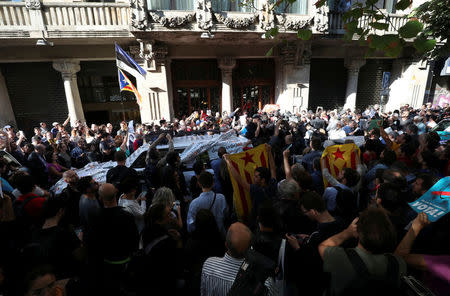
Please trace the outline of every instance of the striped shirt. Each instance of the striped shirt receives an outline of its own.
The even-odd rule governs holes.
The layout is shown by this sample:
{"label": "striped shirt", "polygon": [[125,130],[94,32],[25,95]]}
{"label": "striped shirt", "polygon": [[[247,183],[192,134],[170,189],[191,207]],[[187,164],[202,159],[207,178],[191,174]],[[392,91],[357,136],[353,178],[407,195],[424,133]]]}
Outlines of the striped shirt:
{"label": "striped shirt", "polygon": [[[236,259],[225,253],[225,257],[211,257],[206,260],[203,266],[201,278],[201,296],[226,296],[228,292],[231,288],[240,268],[241,265],[244,259]],[[273,294],[273,282],[270,277],[265,284],[269,290],[269,295]]]}

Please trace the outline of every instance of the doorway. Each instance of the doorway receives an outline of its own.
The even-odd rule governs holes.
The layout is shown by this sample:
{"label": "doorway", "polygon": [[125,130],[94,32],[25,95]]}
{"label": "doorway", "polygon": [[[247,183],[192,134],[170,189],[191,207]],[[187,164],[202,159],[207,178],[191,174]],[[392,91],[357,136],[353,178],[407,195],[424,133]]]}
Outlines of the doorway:
{"label": "doorway", "polygon": [[233,72],[233,107],[235,108],[239,107],[244,111],[249,111],[250,113],[254,113],[263,108],[265,104],[273,104],[274,102],[275,67],[272,59],[256,59],[254,60],[238,60],[236,69]]}

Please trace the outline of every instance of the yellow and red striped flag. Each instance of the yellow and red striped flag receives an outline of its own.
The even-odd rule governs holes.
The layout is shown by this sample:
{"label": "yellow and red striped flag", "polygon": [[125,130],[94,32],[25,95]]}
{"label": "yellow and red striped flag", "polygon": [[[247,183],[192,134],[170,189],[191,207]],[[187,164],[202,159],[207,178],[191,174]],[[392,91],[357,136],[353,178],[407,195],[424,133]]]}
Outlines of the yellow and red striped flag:
{"label": "yellow and red striped flag", "polygon": [[[348,144],[338,145],[329,146],[324,150],[321,158],[321,165],[326,167],[331,175],[336,178],[341,170],[345,168],[352,168],[356,170],[356,157],[360,157],[360,151],[357,145],[353,143]],[[326,188],[328,186],[328,182],[324,176],[323,180]]]}
{"label": "yellow and red striped flag", "polygon": [[[268,156],[265,145],[263,144],[252,149],[242,152],[230,155],[229,159],[234,168],[238,171],[242,179],[245,179],[249,185],[253,183],[254,172],[257,167],[268,167]],[[250,192],[245,190],[233,177],[229,168],[228,168],[234,192],[233,196],[235,209],[237,213],[239,220],[246,222],[250,213],[252,205],[252,201],[250,197]]]}

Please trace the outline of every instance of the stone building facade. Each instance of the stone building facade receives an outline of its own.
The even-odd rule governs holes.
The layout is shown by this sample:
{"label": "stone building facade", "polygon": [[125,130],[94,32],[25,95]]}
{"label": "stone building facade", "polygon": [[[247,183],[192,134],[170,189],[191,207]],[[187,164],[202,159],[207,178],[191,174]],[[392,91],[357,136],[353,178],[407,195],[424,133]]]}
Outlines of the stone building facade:
{"label": "stone building facade", "polygon": [[[134,119],[146,122],[177,118],[200,109],[216,112],[230,111],[245,105],[260,108],[268,103],[279,104],[282,110],[294,112],[318,107],[331,108],[361,108],[380,102],[382,72],[391,72],[389,97],[383,97],[381,101],[385,109],[393,109],[405,103],[415,106],[422,104],[428,87],[429,65],[412,60],[412,51],[408,49],[397,59],[386,58],[381,54],[365,59],[365,49],[358,41],[345,42],[340,38],[344,32],[341,15],[326,6],[317,10],[311,1],[298,0],[294,6],[274,11],[267,8],[273,3],[269,0],[254,0],[254,7],[240,7],[238,1],[212,0],[163,1],[157,0],[132,0],[128,2],[104,3],[72,1],[51,2],[35,0],[20,2],[0,1],[0,124],[12,123],[20,128],[30,129],[40,121],[63,121],[69,113],[72,123],[78,119],[91,123]],[[137,107],[133,96],[119,92],[115,65],[114,42],[130,53],[147,71],[146,79],[133,80],[143,99],[142,108]],[[297,29],[312,29],[313,37],[305,42],[297,38]],[[406,20],[401,16],[391,12],[391,22],[398,25],[388,29],[393,32]],[[274,39],[266,38],[264,32],[276,27],[280,34]],[[382,9],[393,10],[390,2],[380,0],[378,6]],[[54,46],[36,46],[38,40],[52,42]]]}

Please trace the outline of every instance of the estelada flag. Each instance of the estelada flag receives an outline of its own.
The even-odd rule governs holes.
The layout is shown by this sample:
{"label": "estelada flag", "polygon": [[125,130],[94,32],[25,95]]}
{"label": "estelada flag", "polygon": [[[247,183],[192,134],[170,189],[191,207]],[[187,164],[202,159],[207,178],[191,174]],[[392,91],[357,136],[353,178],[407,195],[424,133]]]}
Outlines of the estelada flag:
{"label": "estelada flag", "polygon": [[[322,169],[324,164],[327,169],[332,176],[336,178],[339,174],[340,171],[344,168],[352,168],[356,170],[356,157],[360,157],[360,151],[357,145],[353,143],[338,145],[329,146],[324,150],[321,159]],[[324,176],[323,180],[326,188],[328,186],[328,182]]]}
{"label": "estelada flag", "polygon": [[[253,183],[254,172],[257,167],[268,167],[268,156],[264,143],[252,149],[240,153],[232,154],[229,157],[230,162],[239,173],[242,179],[245,179],[249,185]],[[250,192],[246,191],[233,177],[230,171],[230,168],[228,168],[234,192],[234,204],[239,220],[245,222],[249,216],[252,205],[252,201],[250,197]]]}
{"label": "estelada flag", "polygon": [[127,91],[132,92],[134,93],[136,97],[136,101],[140,108],[142,108],[142,100],[141,96],[135,87],[129,79],[122,70],[118,69],[118,73],[119,81],[120,91]]}

